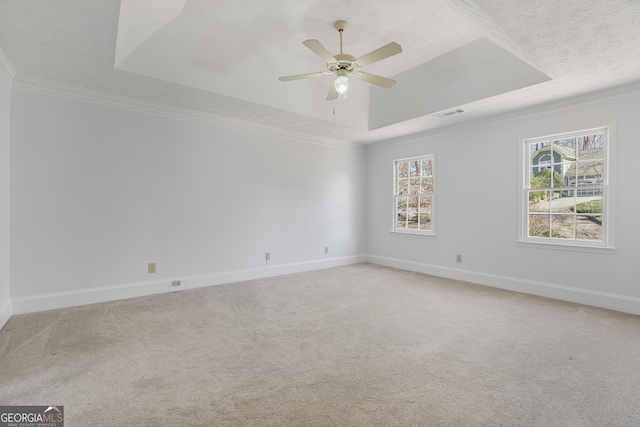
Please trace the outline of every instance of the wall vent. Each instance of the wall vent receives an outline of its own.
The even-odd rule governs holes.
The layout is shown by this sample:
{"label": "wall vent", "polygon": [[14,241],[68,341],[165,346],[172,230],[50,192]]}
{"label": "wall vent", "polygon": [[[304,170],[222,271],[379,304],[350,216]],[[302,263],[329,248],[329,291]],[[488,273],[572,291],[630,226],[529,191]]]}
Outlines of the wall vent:
{"label": "wall vent", "polygon": [[464,110],[460,109],[454,109],[456,110],[452,110],[448,111],[435,115],[435,117],[442,118],[448,117],[450,116],[459,114],[464,112]]}

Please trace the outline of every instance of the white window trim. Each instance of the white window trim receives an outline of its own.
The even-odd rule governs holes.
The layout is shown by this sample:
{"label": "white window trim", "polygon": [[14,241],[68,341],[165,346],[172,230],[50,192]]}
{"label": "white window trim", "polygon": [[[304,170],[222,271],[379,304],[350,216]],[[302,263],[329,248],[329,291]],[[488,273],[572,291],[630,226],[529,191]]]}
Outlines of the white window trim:
{"label": "white window trim", "polygon": [[[543,136],[542,132],[518,137],[518,182],[517,189],[518,211],[518,233],[516,241],[517,246],[574,251],[580,252],[615,253],[615,192],[616,188],[615,175],[616,167],[615,163],[616,139],[616,122],[613,120],[602,123],[562,128],[552,132],[548,132]],[[576,240],[565,241],[527,237],[527,223],[528,201],[525,195],[528,170],[529,154],[525,148],[528,142],[543,140],[560,135],[570,136],[576,134],[582,134],[591,130],[598,130],[606,127],[608,131],[606,149],[604,154],[605,168],[605,180],[606,184],[603,193],[603,216],[605,220],[603,226],[603,242],[580,241]]]}
{"label": "white window trim", "polygon": [[[392,163],[393,184],[392,201],[392,220],[390,232],[397,235],[405,235],[405,236],[434,238],[436,235],[436,212],[437,208],[436,197],[437,188],[436,181],[436,170],[437,166],[436,153],[434,153],[398,159],[394,159]],[[420,230],[397,230],[396,227],[397,216],[396,211],[396,199],[397,177],[396,164],[399,162],[405,162],[418,159],[424,159],[427,158],[432,158],[432,180],[433,190],[431,194],[431,225],[430,230],[426,231]]]}

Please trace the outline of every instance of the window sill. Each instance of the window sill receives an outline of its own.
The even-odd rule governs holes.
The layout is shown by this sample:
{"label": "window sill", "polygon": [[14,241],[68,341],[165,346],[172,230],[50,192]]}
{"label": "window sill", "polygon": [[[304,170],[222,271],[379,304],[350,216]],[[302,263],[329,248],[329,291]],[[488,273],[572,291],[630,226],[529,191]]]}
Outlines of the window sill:
{"label": "window sill", "polygon": [[536,242],[517,240],[516,242],[517,246],[523,247],[540,248],[556,250],[593,253],[610,254],[616,253],[617,249],[613,247],[580,245],[546,242]]}
{"label": "window sill", "polygon": [[436,237],[435,233],[429,232],[422,232],[404,231],[390,230],[390,233],[394,235],[410,236],[411,237],[426,238],[435,239]]}

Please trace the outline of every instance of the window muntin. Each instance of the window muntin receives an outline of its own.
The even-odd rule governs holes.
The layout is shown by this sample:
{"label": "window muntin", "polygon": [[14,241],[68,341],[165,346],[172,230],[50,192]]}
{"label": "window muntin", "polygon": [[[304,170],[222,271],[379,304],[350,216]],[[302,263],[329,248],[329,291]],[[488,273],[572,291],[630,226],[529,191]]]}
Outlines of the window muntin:
{"label": "window muntin", "polygon": [[433,234],[433,215],[434,161],[433,155],[405,159],[394,161],[394,222],[393,231],[421,234]]}
{"label": "window muntin", "polygon": [[608,189],[607,170],[609,142],[609,129],[604,127],[584,131],[524,140],[525,160],[523,240],[531,242],[567,244],[581,246],[610,246],[607,234],[608,224],[607,193]]}

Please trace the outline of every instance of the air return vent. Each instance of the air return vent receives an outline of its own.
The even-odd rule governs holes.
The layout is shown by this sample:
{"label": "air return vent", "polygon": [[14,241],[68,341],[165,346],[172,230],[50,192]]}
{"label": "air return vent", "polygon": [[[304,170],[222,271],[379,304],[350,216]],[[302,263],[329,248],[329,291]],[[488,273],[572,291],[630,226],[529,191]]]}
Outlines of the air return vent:
{"label": "air return vent", "polygon": [[454,109],[456,110],[452,110],[448,111],[435,115],[435,117],[442,118],[443,118],[459,114],[464,112],[464,110],[458,109]]}

